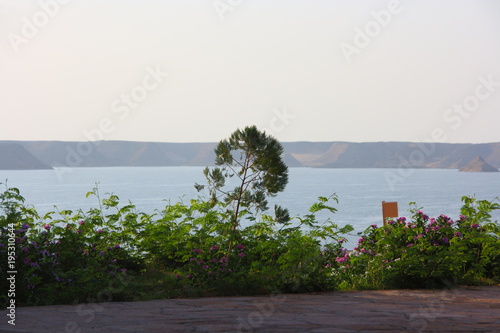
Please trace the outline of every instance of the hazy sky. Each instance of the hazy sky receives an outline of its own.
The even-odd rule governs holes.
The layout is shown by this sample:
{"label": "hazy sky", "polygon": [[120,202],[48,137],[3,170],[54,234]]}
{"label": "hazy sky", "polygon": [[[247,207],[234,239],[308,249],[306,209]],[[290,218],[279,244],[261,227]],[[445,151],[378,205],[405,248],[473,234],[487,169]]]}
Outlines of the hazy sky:
{"label": "hazy sky", "polygon": [[397,141],[500,142],[500,0],[343,1],[337,0],[71,0],[0,0],[0,140],[126,140],[178,142],[219,141],[237,128],[255,124],[284,141]]}

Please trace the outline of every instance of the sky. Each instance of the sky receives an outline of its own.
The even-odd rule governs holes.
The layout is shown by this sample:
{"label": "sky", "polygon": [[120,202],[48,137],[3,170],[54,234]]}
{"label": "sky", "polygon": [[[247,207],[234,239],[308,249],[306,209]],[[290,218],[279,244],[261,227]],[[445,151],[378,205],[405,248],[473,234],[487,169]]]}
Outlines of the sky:
{"label": "sky", "polygon": [[227,137],[238,128],[255,125],[282,141],[397,141],[467,143],[500,142],[500,1],[494,0],[356,0],[134,0],[0,0],[0,140],[52,140],[71,141],[116,140],[171,142],[215,142]]}

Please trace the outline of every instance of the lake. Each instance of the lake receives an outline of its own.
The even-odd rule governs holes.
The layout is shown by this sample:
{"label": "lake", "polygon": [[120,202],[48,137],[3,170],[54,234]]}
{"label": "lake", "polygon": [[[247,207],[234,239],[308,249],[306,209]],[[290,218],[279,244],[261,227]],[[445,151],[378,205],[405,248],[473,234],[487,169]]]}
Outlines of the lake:
{"label": "lake", "polygon": [[[408,216],[409,202],[416,202],[430,217],[445,213],[454,219],[458,218],[462,195],[474,195],[479,199],[492,200],[496,197],[500,197],[500,173],[463,173],[456,170],[428,169],[339,169],[314,168],[289,168],[289,182],[285,191],[270,200],[271,204],[277,203],[289,209],[292,216],[305,215],[318,196],[338,195],[337,214],[320,214],[321,219],[329,217],[338,225],[351,224],[356,230],[349,238],[349,248],[354,247],[357,237],[356,232],[363,230],[372,224],[382,224],[381,201],[397,201],[399,206],[399,216]],[[3,183],[7,178],[9,186],[19,188],[27,203],[33,205],[41,214],[54,210],[54,205],[60,210],[65,209],[76,210],[80,208],[84,210],[98,206],[95,197],[85,198],[85,194],[99,182],[100,194],[113,193],[119,196],[122,204],[126,204],[129,200],[134,203],[139,211],[152,213],[157,209],[162,210],[170,199],[172,203],[182,200],[186,202],[199,195],[193,187],[194,183],[204,183],[203,167],[112,167],[108,168],[77,168],[69,169],[62,175],[53,170],[0,170],[0,179]],[[495,212],[495,219],[500,221],[500,212]]]}

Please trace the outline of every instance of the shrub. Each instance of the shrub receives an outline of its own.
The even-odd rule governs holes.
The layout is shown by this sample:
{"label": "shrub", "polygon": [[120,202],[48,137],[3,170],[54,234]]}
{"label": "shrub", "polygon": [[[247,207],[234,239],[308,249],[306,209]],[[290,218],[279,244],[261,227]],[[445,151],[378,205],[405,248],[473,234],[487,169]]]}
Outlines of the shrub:
{"label": "shrub", "polygon": [[463,197],[463,205],[460,218],[456,221],[445,215],[441,215],[435,218],[430,218],[419,209],[414,209],[412,217],[409,221],[404,217],[389,221],[385,227],[370,226],[362,235],[352,253],[337,258],[335,269],[343,273],[353,288],[373,287],[382,288],[396,288],[441,287],[459,284],[480,284],[490,280],[500,280],[499,262],[500,256],[500,229],[498,223],[491,221],[491,211],[500,208],[499,204],[483,200],[479,201],[470,197]]}

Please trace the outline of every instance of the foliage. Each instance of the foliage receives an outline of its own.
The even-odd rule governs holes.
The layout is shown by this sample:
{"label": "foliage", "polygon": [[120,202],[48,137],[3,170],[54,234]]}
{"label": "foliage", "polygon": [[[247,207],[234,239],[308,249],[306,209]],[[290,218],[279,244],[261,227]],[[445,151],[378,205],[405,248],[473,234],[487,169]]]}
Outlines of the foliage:
{"label": "foliage", "polygon": [[491,221],[491,212],[500,208],[500,204],[484,200],[478,200],[473,197],[462,197],[464,203],[459,220],[453,221],[450,217],[443,215],[431,219],[418,208],[413,208],[413,216],[409,221],[404,217],[389,221],[385,227],[370,226],[362,235],[352,253],[345,253],[337,258],[333,269],[336,274],[342,275],[345,280],[344,285],[348,288],[386,288],[447,287],[458,284],[484,284],[490,281],[500,281],[500,227],[497,222]]}
{"label": "foliage", "polygon": [[[336,196],[318,198],[306,215],[282,222],[275,216],[263,214],[250,225],[243,229],[230,253],[224,247],[230,237],[227,227],[231,225],[231,216],[222,202],[216,204],[200,199],[193,200],[188,204],[178,203],[170,205],[152,215],[136,212],[132,204],[120,206],[118,197],[112,194],[101,199],[97,187],[87,195],[98,199],[99,207],[86,212],[63,210],[39,216],[34,208],[27,206],[16,188],[7,188],[0,196],[0,269],[2,290],[8,290],[7,280],[8,244],[11,233],[15,235],[16,301],[19,305],[36,305],[214,295],[246,295],[282,292],[303,292],[342,289],[363,289],[452,286],[458,283],[481,284],[500,282],[500,226],[491,219],[491,212],[500,208],[496,203],[464,196],[460,219],[455,221],[444,215],[431,219],[418,208],[413,209],[413,215],[408,221],[403,216],[383,227],[371,226],[362,234],[354,251],[346,250],[344,235],[354,230],[349,225],[340,227],[330,220],[318,221],[317,213],[323,211],[335,213]],[[7,302],[7,294],[1,298]]]}
{"label": "foliage", "polygon": [[[230,237],[227,255],[231,254],[232,246],[239,234],[239,220],[246,215],[249,220],[255,219],[254,214],[268,210],[267,196],[274,196],[279,192],[283,191],[288,181],[288,169],[282,159],[283,148],[277,139],[258,130],[256,126],[249,126],[242,130],[238,129],[227,139],[221,140],[215,149],[215,168],[205,168],[204,172],[208,185],[195,185],[198,191],[208,186],[211,197],[211,201],[215,203],[222,201],[231,219],[229,227]],[[275,206],[276,217],[279,221],[286,222],[289,218],[288,212],[280,207]],[[228,189],[228,180],[236,176],[236,187],[232,190]]]}
{"label": "foliage", "polygon": [[[324,268],[327,258],[321,242],[327,243],[329,247],[336,247],[341,234],[353,230],[349,225],[339,229],[330,219],[320,222],[315,214],[323,210],[336,212],[329,202],[336,201],[336,197],[320,198],[318,203],[312,205],[310,213],[297,219],[298,223],[288,218],[285,223],[280,217],[263,214],[251,225],[241,231],[229,255],[223,246],[232,237],[226,232],[233,221],[223,202],[215,203],[199,199],[191,200],[189,204],[178,203],[170,205],[152,215],[137,212],[131,203],[121,207],[117,195],[109,194],[102,199],[97,186],[86,195],[97,199],[98,207],[86,211],[56,210],[40,217],[35,209],[26,205],[17,188],[7,188],[0,196],[0,260],[1,288],[8,290],[7,274],[9,227],[13,230],[15,237],[16,299],[17,305],[38,305],[120,300],[154,299],[160,297],[255,294],[291,291],[329,290],[335,287],[335,282]],[[284,210],[278,210],[278,214],[287,214]],[[7,302],[7,295],[1,295],[2,299]]]}

